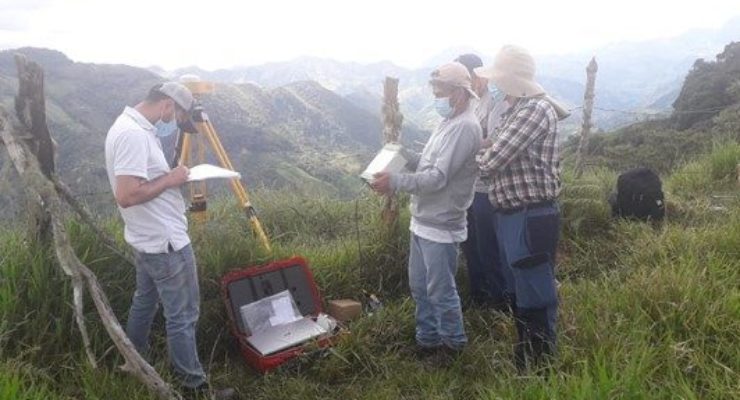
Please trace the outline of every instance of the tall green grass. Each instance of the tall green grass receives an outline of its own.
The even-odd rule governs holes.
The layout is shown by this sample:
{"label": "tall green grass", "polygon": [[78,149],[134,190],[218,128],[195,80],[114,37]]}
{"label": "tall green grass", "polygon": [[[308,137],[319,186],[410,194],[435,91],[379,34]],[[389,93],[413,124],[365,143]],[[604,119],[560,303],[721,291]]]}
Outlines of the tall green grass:
{"label": "tall green grass", "polygon": [[42,373],[34,372],[32,368],[26,365],[18,363],[0,363],[0,400],[15,400],[19,399],[34,400],[50,400],[59,398],[50,388],[49,378]]}
{"label": "tall green grass", "polygon": [[737,180],[737,166],[740,162],[740,143],[734,142],[715,143],[713,152],[706,156],[686,164],[672,174],[666,183],[666,188],[674,195],[683,198],[702,197],[713,191],[721,190]]}
{"label": "tall green grass", "polygon": [[[342,201],[327,196],[297,197],[288,192],[257,191],[254,200],[262,221],[274,240],[274,255],[267,254],[252,237],[247,221],[228,198],[210,204],[210,221],[202,226],[190,226],[201,276],[202,312],[198,330],[201,357],[215,385],[233,385],[245,399],[740,399],[740,193],[728,170],[737,153],[737,145],[723,147],[666,177],[667,196],[680,210],[660,226],[611,220],[605,200],[615,182],[616,174],[606,170],[593,171],[578,180],[567,174],[562,202],[564,221],[561,255],[558,267],[561,303],[559,327],[560,354],[551,371],[538,375],[517,375],[510,354],[515,335],[512,321],[501,314],[475,309],[465,310],[466,329],[472,342],[459,359],[446,368],[417,360],[413,354],[414,305],[408,296],[406,273],[408,212],[404,212],[398,228],[390,231],[378,221],[382,200],[364,191],[353,201]],[[100,368],[93,370],[86,363],[71,309],[71,288],[54,263],[50,250],[26,243],[19,232],[11,227],[0,232],[0,399],[152,399],[139,383],[114,368],[121,362],[88,300],[86,316]],[[362,289],[381,293],[385,308],[350,324],[350,331],[332,351],[310,353],[263,377],[246,367],[226,329],[225,309],[219,293],[219,279],[226,271],[300,254],[309,260],[324,298],[359,297]],[[119,260],[84,227],[69,223],[77,254],[97,273],[119,318],[124,322],[134,286],[132,267]],[[162,319],[158,317],[153,333],[154,365],[170,381]],[[114,219],[105,226],[122,243],[120,224]],[[722,208],[713,203],[713,193],[723,193]],[[460,288],[465,296],[467,282],[460,278]]]}

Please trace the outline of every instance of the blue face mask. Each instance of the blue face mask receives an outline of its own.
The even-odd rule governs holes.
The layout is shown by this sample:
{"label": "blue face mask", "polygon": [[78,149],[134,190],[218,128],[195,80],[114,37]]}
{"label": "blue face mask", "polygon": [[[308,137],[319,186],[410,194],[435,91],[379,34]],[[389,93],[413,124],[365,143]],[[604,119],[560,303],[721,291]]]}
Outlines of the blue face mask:
{"label": "blue face mask", "polygon": [[444,97],[442,98],[435,98],[435,108],[438,114],[445,119],[450,117],[453,113],[453,109],[449,102],[449,98]]}
{"label": "blue face mask", "polygon": [[493,84],[494,83],[489,82],[488,87],[489,93],[491,97],[494,102],[499,102],[503,100],[506,96],[506,94]]}
{"label": "blue face mask", "polygon": [[155,124],[156,131],[155,135],[160,138],[163,138],[171,135],[177,130],[177,126],[176,115],[173,115],[172,119],[168,122],[164,122],[161,117]]}

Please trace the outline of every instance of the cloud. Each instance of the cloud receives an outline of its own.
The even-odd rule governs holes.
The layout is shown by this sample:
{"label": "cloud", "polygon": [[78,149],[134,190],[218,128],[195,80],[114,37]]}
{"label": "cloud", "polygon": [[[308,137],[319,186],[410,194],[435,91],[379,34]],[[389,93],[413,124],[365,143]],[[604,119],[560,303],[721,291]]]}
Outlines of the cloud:
{"label": "cloud", "polygon": [[3,8],[5,11],[10,10],[21,10],[32,11],[44,8],[56,3],[58,3],[58,0],[3,0]]}
{"label": "cloud", "polygon": [[[452,15],[447,8],[429,6],[428,0],[353,0],[285,0],[242,2],[227,0],[208,0],[206,8],[201,1],[189,0],[1,0],[0,35],[2,42],[15,46],[37,46],[57,49],[80,61],[118,63],[146,66],[156,64],[169,69],[194,64],[209,69],[286,60],[305,55],[333,58],[342,61],[372,62],[386,59],[407,67],[418,67],[428,58],[446,48],[462,45],[475,48],[486,54],[494,54],[503,43],[518,43],[536,54],[562,54],[594,48],[610,43],[673,36],[693,27],[714,28],[729,16],[740,14],[740,1],[703,0],[702,4],[674,4],[675,0],[624,0],[593,7],[590,0],[506,2],[500,4],[486,0],[471,0],[459,14]],[[187,33],[186,40],[173,40],[173,31]]]}
{"label": "cloud", "polygon": [[29,28],[29,20],[30,14],[18,11],[4,11],[0,16],[0,31],[8,31],[13,32],[24,31]]}
{"label": "cloud", "polygon": [[3,0],[2,11],[0,14],[0,31],[13,32],[28,30],[30,27],[30,21],[37,12],[44,10],[56,3],[56,0]]}

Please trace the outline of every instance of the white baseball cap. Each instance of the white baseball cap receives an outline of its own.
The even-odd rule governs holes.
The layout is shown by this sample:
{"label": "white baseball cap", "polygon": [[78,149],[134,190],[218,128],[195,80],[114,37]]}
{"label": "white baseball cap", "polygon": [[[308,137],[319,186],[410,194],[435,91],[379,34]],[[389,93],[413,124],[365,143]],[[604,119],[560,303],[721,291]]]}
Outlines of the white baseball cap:
{"label": "white baseball cap", "polygon": [[180,107],[189,112],[193,107],[195,100],[190,90],[182,84],[177,82],[165,82],[158,90],[159,92],[166,95],[175,101]]}

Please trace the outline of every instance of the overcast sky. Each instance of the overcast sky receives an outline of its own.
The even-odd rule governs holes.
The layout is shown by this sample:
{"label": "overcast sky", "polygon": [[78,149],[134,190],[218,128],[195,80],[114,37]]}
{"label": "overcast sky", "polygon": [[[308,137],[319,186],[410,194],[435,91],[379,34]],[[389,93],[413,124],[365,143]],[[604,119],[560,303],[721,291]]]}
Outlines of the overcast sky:
{"label": "overcast sky", "polygon": [[0,0],[0,49],[28,46],[40,46],[60,50],[76,61],[103,63],[122,63],[140,66],[160,65],[168,69],[192,65],[210,69],[286,60],[304,55],[334,58],[343,61],[370,62],[388,60],[407,67],[415,67],[449,47],[467,46],[492,55],[504,43],[515,43],[526,47],[536,54],[568,53],[602,46],[610,43],[671,37],[695,28],[718,28],[731,18],[740,15],[740,1],[706,0],[689,2],[636,0],[588,1],[584,0],[512,1],[320,0],[202,0],[198,1],[140,0]]}

